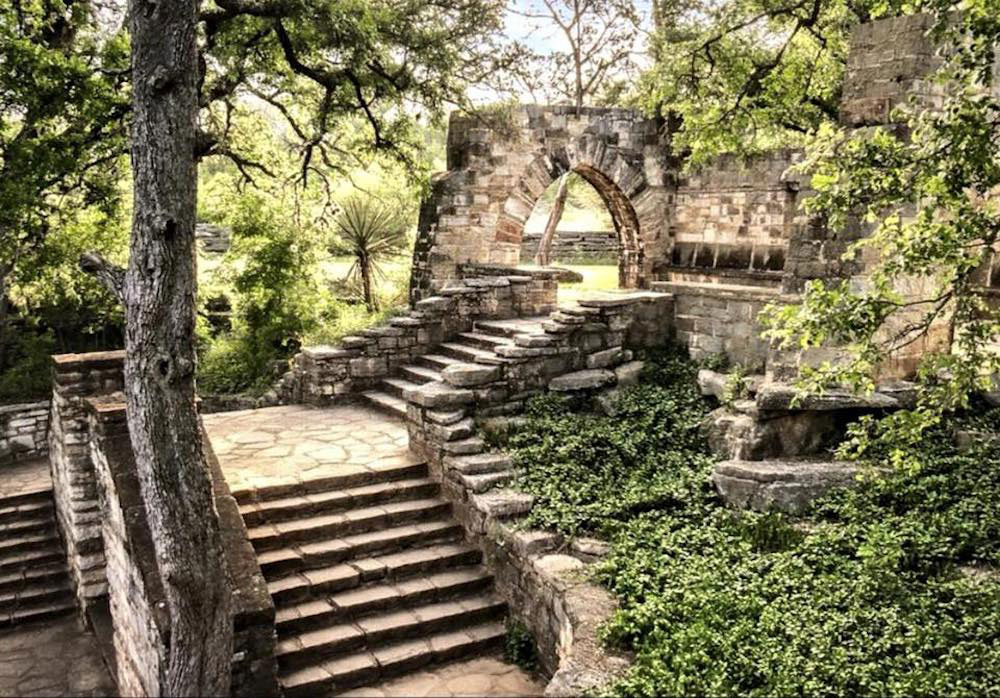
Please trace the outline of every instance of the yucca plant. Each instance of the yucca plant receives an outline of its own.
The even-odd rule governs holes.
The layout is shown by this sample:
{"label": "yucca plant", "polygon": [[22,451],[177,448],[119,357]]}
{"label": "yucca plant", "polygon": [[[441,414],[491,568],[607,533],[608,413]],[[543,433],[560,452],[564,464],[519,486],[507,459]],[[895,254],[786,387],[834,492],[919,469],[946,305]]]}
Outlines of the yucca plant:
{"label": "yucca plant", "polygon": [[351,197],[344,202],[334,220],[338,238],[334,244],[335,252],[352,256],[353,263],[348,273],[348,278],[360,281],[363,299],[369,310],[374,312],[378,309],[374,288],[377,279],[385,278],[380,265],[403,253],[408,247],[408,223],[398,210],[371,198]]}

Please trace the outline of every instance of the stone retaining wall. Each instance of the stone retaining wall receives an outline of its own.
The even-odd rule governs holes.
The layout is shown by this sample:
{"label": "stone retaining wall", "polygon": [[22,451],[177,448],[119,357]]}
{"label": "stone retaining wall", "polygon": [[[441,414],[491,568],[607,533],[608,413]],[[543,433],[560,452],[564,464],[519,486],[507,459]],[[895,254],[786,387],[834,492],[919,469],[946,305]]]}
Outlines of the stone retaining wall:
{"label": "stone retaining wall", "polygon": [[90,448],[91,433],[86,402],[87,397],[113,393],[123,389],[122,367],[124,351],[83,354],[53,355],[53,390],[49,436],[49,455],[57,517],[81,611],[86,615],[93,603],[107,594],[107,584],[96,474]]}
{"label": "stone retaining wall", "polygon": [[0,405],[0,464],[26,459],[44,456],[48,452],[49,401],[44,401],[5,405]]}
{"label": "stone retaining wall", "polygon": [[294,358],[288,401],[324,405],[350,399],[358,393],[376,386],[381,379],[460,332],[468,331],[476,320],[510,318],[548,313],[555,309],[557,285],[554,271],[528,271],[485,265],[470,266],[459,269],[464,278],[442,289],[439,294],[421,301],[407,314],[393,318],[384,325],[365,330],[358,335],[343,338],[337,346],[320,346],[306,348]]}
{"label": "stone retaining wall", "polygon": [[[111,610],[119,688],[122,695],[160,695],[169,621],[161,604],[163,597],[138,486],[138,479],[121,396],[123,352],[54,356],[53,426],[50,436],[54,493],[58,518],[81,606],[86,611],[107,595]],[[274,649],[276,641],[273,604],[234,498],[230,492],[209,441],[204,437],[206,458],[211,472],[226,564],[233,591],[234,649],[231,690],[233,696],[278,695]]]}

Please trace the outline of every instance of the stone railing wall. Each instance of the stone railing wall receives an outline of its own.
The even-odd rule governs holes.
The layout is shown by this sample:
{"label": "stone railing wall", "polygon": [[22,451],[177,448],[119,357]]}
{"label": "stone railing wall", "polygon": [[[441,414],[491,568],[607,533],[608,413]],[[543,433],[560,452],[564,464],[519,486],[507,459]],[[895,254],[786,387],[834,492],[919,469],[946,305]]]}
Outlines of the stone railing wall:
{"label": "stone railing wall", "polygon": [[123,404],[114,395],[87,399],[90,432],[89,449],[98,485],[108,593],[112,620],[118,691],[123,696],[153,696],[162,694],[162,676],[168,662],[169,642],[169,621],[164,593],[158,574],[153,545],[139,488]]}
{"label": "stone railing wall", "polygon": [[49,434],[49,456],[58,524],[66,549],[69,566],[82,612],[86,613],[94,602],[107,594],[100,507],[96,476],[89,446],[91,435],[86,398],[116,392],[123,389],[122,367],[124,351],[84,354],[68,354],[53,356],[53,390]]}
{"label": "stone railing wall", "polygon": [[555,309],[557,285],[554,271],[524,271],[503,267],[477,266],[461,270],[465,278],[441,290],[439,294],[422,300],[408,313],[391,319],[385,325],[368,329],[356,336],[345,337],[337,346],[308,347],[294,358],[289,401],[323,405],[335,403],[374,386],[401,366],[460,332],[468,331],[476,320],[510,318],[548,313]]}
{"label": "stone railing wall", "polygon": [[[50,436],[54,492],[58,517],[79,597],[84,612],[107,596],[110,603],[119,686],[122,695],[159,695],[167,648],[166,619],[152,545],[138,488],[138,480],[121,396],[123,352],[54,356],[53,426]],[[204,447],[212,478],[226,564],[233,591],[234,650],[231,688],[232,696],[278,695],[275,658],[274,607],[237,506],[206,437]]]}
{"label": "stone railing wall", "polygon": [[48,450],[49,401],[45,401],[4,405],[0,405],[0,464],[11,462],[17,460],[44,456]]}

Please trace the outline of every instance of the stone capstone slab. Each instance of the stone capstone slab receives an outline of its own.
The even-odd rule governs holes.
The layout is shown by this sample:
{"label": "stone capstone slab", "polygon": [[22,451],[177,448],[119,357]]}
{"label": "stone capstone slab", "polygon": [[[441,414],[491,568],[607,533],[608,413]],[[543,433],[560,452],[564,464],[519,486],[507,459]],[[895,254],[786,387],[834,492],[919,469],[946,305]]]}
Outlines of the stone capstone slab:
{"label": "stone capstone slab", "polygon": [[573,372],[551,379],[548,385],[550,390],[556,392],[570,392],[603,388],[615,384],[617,379],[614,372],[604,369],[591,369]]}
{"label": "stone capstone slab", "polygon": [[915,390],[911,384],[899,382],[883,387],[868,395],[858,394],[842,389],[829,389],[822,394],[802,395],[794,385],[777,383],[764,385],[758,390],[756,398],[757,405],[760,410],[807,410],[820,411],[854,409],[899,409],[912,407],[915,401]]}
{"label": "stone capstone slab", "polygon": [[453,387],[443,382],[431,382],[415,388],[406,389],[403,396],[406,401],[415,403],[427,408],[449,408],[463,405],[473,402],[474,396],[472,391]]}
{"label": "stone capstone slab", "polygon": [[731,506],[759,511],[777,510],[790,513],[803,511],[816,498],[835,488],[851,486],[856,483],[860,468],[857,464],[840,461],[783,460],[755,461],[731,460],[718,463],[713,470],[712,480],[723,499]]}
{"label": "stone capstone slab", "polygon": [[473,363],[460,363],[448,366],[442,370],[441,374],[445,382],[452,386],[459,387],[477,386],[497,381],[501,376],[500,366],[490,366]]}

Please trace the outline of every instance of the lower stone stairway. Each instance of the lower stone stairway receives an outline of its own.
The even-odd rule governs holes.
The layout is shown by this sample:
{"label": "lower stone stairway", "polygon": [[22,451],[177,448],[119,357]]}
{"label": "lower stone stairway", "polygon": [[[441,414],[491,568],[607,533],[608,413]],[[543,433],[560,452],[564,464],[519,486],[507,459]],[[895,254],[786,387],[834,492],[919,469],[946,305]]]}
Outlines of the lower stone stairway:
{"label": "lower stone stairway", "polygon": [[76,608],[68,571],[56,524],[51,489],[0,497],[0,628],[72,613]]}
{"label": "lower stone stairway", "polygon": [[372,406],[389,413],[402,417],[406,416],[406,403],[403,398],[404,391],[422,384],[442,380],[441,371],[450,365],[465,363],[494,365],[503,361],[494,351],[499,346],[513,343],[512,337],[519,333],[542,332],[541,324],[549,316],[538,316],[496,321],[475,322],[472,332],[461,333],[450,341],[439,345],[436,352],[420,356],[411,364],[399,367],[396,376],[382,379],[378,388],[362,393],[363,398]]}
{"label": "lower stone stairway", "polygon": [[451,505],[441,497],[439,484],[429,476],[426,464],[394,466],[377,471],[335,477],[305,485],[307,492],[290,491],[287,487],[257,492],[255,502],[237,493],[244,521],[276,607],[277,655],[280,681],[285,697],[327,695],[412,671],[426,665],[481,653],[503,645],[506,604],[492,593],[493,577],[481,564],[481,551],[465,543],[463,528],[451,518]]}

